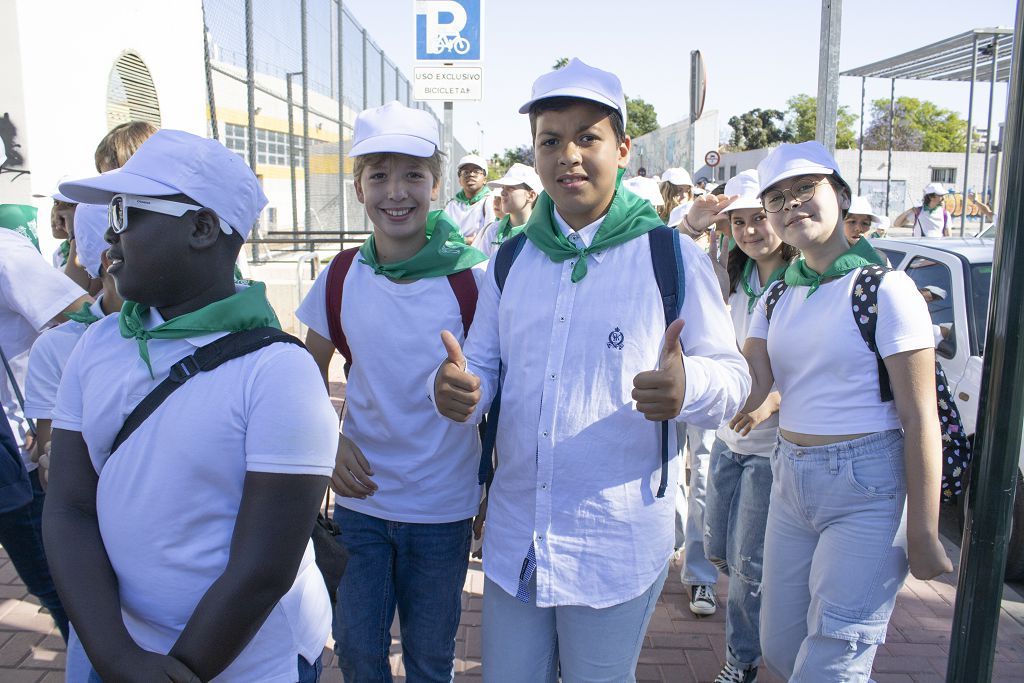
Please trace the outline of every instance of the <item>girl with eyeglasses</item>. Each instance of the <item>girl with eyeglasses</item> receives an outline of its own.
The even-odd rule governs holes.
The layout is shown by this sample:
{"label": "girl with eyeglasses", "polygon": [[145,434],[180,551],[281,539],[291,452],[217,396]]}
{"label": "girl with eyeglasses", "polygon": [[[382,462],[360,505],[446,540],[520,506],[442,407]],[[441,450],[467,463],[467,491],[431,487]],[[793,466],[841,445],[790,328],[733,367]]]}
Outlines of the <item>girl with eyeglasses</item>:
{"label": "girl with eyeglasses", "polygon": [[[938,537],[942,442],[936,410],[933,339],[928,311],[910,278],[897,270],[880,275],[884,260],[865,238],[848,244],[842,221],[852,196],[833,157],[817,141],[777,147],[757,168],[762,182],[761,197],[771,228],[786,242],[804,253],[757,304],[744,347],[753,382],[743,413],[762,405],[775,385],[783,397],[779,414],[780,438],[771,458],[773,480],[765,540],[760,633],[765,664],[790,681],[868,681],[877,645],[883,642],[897,595],[909,570],[919,579],[930,579],[953,569]],[[868,348],[857,326],[876,315],[876,353]],[[893,400],[882,401],[881,367],[887,372]]]}

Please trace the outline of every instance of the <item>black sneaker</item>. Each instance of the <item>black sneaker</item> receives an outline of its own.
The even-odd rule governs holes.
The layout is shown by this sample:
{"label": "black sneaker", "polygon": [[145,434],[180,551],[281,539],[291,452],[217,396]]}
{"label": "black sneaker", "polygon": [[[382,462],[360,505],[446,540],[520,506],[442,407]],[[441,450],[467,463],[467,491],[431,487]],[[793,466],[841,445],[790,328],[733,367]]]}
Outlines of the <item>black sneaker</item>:
{"label": "black sneaker", "polygon": [[751,667],[739,668],[727,662],[713,683],[756,683],[758,667]]}
{"label": "black sneaker", "polygon": [[699,616],[707,616],[715,614],[717,607],[717,602],[713,585],[695,585],[691,587],[691,599],[689,606],[692,613]]}

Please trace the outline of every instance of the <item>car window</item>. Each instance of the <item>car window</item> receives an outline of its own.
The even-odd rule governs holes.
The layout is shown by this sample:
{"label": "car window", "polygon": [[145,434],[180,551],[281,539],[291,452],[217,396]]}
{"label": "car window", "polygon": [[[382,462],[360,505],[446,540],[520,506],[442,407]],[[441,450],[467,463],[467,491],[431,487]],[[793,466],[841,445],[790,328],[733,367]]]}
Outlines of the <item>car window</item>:
{"label": "car window", "polygon": [[984,354],[985,339],[987,332],[987,318],[990,295],[992,267],[992,263],[976,263],[971,265],[971,290],[972,294],[971,321],[973,327],[974,338],[978,340],[978,355]]}
{"label": "car window", "polygon": [[931,318],[937,353],[951,359],[956,353],[956,338],[954,328],[954,317],[955,305],[951,274],[947,266],[939,262],[923,257],[914,257],[908,265],[905,271],[915,283],[919,292],[926,300]]}
{"label": "car window", "polygon": [[890,248],[884,248],[876,247],[876,250],[885,255],[889,262],[889,265],[893,268],[898,268],[905,256],[906,252]]}

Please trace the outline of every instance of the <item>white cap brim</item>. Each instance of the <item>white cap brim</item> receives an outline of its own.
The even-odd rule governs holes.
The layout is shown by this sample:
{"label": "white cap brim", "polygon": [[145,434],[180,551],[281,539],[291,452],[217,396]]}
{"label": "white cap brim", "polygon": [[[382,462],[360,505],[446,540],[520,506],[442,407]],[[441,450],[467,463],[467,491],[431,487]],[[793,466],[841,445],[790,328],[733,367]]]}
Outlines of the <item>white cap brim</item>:
{"label": "white cap brim", "polygon": [[743,209],[759,209],[763,208],[763,204],[759,199],[751,197],[743,197],[741,196],[716,215],[716,218],[727,218],[731,211]]}
{"label": "white cap brim", "polygon": [[180,190],[160,182],[119,169],[90,178],[64,182],[59,185],[59,192],[71,198],[72,203],[105,204],[115,195],[120,193],[154,197],[179,194]]}
{"label": "white cap brim", "polygon": [[[834,169],[816,164],[809,164],[805,166],[790,168],[781,173],[777,176],[770,179],[762,185],[759,194],[761,197],[772,186],[783,180],[804,175],[836,175]],[[845,181],[837,175],[836,177],[840,179],[845,185]]]}
{"label": "white cap brim", "polygon": [[377,135],[354,144],[349,153],[350,157],[379,153],[398,153],[416,157],[425,158],[433,156],[437,149],[433,142],[416,136],[397,134]]}
{"label": "white cap brim", "polygon": [[623,114],[620,110],[619,104],[613,101],[599,92],[577,86],[567,86],[569,87],[560,88],[545,93],[540,97],[535,98],[528,101],[524,104],[518,110],[520,114],[525,114],[529,113],[531,107],[535,102],[556,97],[569,97],[593,101],[607,106]]}

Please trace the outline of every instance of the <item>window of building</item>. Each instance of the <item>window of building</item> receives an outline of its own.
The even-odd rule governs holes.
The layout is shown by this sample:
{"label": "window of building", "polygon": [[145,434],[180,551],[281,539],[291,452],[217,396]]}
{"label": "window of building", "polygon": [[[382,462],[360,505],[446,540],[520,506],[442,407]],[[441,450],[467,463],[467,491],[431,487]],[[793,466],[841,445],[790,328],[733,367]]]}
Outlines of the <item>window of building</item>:
{"label": "window of building", "polygon": [[160,109],[156,89],[148,68],[140,57],[133,52],[125,52],[116,61],[109,75],[107,98],[107,125],[109,129],[131,121],[145,121],[159,128],[161,124]]}
{"label": "window of building", "polygon": [[938,167],[931,167],[931,182],[951,184],[955,184],[956,180],[956,168]]}
{"label": "window of building", "polygon": [[737,174],[737,165],[730,165],[729,170],[729,177],[730,179],[736,176]]}
{"label": "window of building", "polygon": [[[288,141],[288,133],[257,128],[256,132],[257,154],[257,164],[263,164],[289,166]],[[236,124],[226,123],[225,127],[224,142],[225,146],[247,159],[247,149],[248,127]],[[294,151],[295,163],[297,167],[302,165],[302,136],[294,136]]]}

